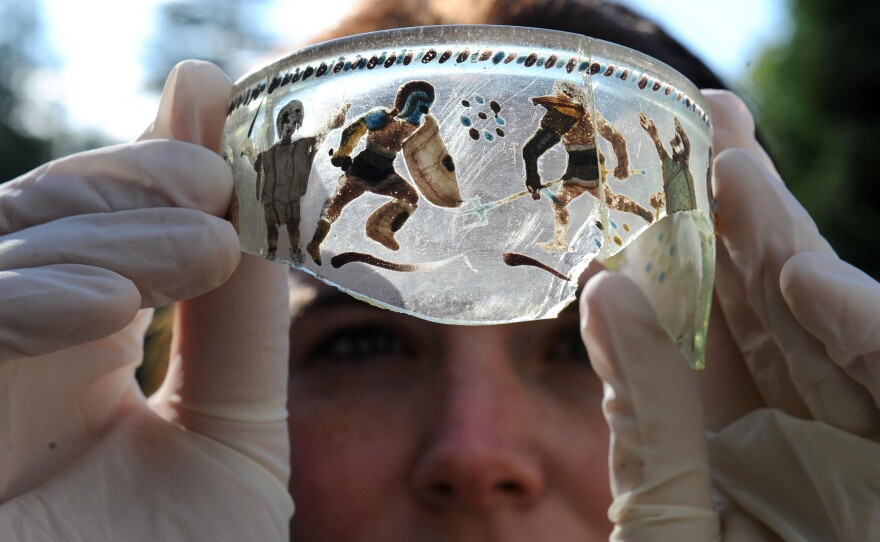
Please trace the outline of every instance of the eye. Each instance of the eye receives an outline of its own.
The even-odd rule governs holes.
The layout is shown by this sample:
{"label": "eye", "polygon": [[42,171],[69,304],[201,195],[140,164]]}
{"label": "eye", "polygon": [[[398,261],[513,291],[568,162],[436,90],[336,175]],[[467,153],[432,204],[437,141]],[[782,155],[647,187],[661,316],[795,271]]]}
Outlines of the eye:
{"label": "eye", "polygon": [[308,358],[344,363],[354,363],[371,359],[414,356],[414,350],[405,338],[385,327],[372,325],[360,325],[341,328],[331,332],[311,349]]}
{"label": "eye", "polygon": [[590,363],[589,356],[580,334],[576,326],[572,326],[574,329],[567,329],[559,334],[551,344],[546,353],[545,358],[548,361],[565,361],[583,364],[589,367]]}

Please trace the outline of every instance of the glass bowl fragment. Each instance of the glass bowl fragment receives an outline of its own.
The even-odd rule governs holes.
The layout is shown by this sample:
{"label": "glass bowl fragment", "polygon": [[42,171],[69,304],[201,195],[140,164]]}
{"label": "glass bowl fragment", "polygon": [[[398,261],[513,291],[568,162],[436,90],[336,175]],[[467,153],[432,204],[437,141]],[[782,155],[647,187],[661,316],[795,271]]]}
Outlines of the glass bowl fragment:
{"label": "glass bowl fragment", "polygon": [[439,26],[370,33],[311,46],[246,75],[235,84],[221,148],[234,173],[236,194],[230,214],[244,251],[294,266],[373,304],[443,323],[486,325],[553,317],[574,299],[579,276],[593,259],[629,275],[647,296],[663,324],[693,367],[702,366],[714,268],[711,119],[703,96],[688,80],[661,62],[621,46],[574,34],[527,28],[488,26]]}

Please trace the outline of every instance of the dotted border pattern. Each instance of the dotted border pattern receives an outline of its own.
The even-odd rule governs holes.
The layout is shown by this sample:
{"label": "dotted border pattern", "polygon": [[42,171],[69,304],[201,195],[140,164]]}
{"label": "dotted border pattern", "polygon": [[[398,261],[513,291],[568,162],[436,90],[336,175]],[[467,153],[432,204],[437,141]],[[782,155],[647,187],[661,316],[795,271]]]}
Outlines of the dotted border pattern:
{"label": "dotted border pattern", "polygon": [[310,65],[274,75],[269,82],[264,81],[253,85],[233,98],[227,110],[227,118],[240,107],[246,106],[261,96],[263,92],[270,94],[281,88],[308,80],[363,70],[372,70],[380,66],[385,69],[414,64],[430,64],[436,59],[439,66],[453,59],[454,64],[488,62],[496,64],[515,62],[528,68],[563,69],[568,73],[589,71],[590,76],[600,74],[605,77],[615,76],[622,81],[634,82],[641,91],[663,92],[664,96],[669,96],[694,114],[707,125],[710,125],[709,116],[690,96],[668,83],[646,73],[630,68],[585,61],[574,55],[567,60],[555,54],[544,57],[533,52],[527,55],[512,52],[508,54],[503,51],[483,50],[472,51],[467,47],[457,53],[447,49],[438,56],[437,48],[415,51],[405,49],[398,52],[375,54],[368,58],[358,54],[351,60],[341,57],[332,61],[323,61],[316,66]]}

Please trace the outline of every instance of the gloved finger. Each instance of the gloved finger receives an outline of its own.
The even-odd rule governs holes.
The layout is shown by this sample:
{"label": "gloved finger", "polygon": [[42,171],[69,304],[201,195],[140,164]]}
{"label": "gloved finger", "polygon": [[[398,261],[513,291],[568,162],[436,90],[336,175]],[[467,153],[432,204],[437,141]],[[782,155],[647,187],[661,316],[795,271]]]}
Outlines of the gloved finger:
{"label": "gloved finger", "polygon": [[[714,316],[710,323],[715,329],[716,339],[724,335],[728,340],[719,351],[709,353],[727,355],[724,349],[733,343],[742,363],[748,362],[748,370],[758,385],[757,389],[763,402],[800,417],[809,417],[810,413],[789,375],[783,352],[748,301],[745,286],[739,274],[733,272],[733,261],[724,243],[718,243],[716,250],[716,298],[712,312],[722,315],[731,333],[719,333],[718,324],[720,318]],[[713,146],[717,156],[729,149],[738,148],[750,153],[765,168],[769,175],[778,178],[778,174],[764,151],[756,141],[754,119],[744,102],[737,95],[725,90],[705,89],[701,91],[707,99],[712,113],[714,135]],[[730,417],[726,414],[716,416],[718,406],[731,415],[730,403],[718,394],[713,393],[706,396],[714,408],[707,408],[713,427]],[[716,230],[723,233],[727,228],[740,228],[740,216],[732,212],[716,213]],[[706,376],[701,378],[705,387],[717,391],[718,386],[710,382],[718,370],[710,367]],[[734,370],[735,360],[727,359],[723,371]],[[714,348],[711,339],[708,348]],[[720,387],[724,389],[723,380]]]}
{"label": "gloved finger", "polygon": [[283,491],[287,486],[289,451],[286,402],[290,320],[286,277],[288,268],[245,253],[236,271],[221,287],[194,299],[178,304],[174,326],[174,338],[168,376],[151,401],[163,416],[221,442],[256,460],[277,478]]}
{"label": "gloved finger", "polygon": [[153,307],[196,296],[220,285],[232,274],[240,256],[238,239],[233,228],[227,221],[192,209],[155,208],[68,217],[0,237],[0,269],[21,269],[60,264],[80,264],[107,269],[132,281],[140,294],[140,307]]}
{"label": "gloved finger", "polygon": [[159,139],[168,139],[193,143],[216,152],[219,148],[222,136],[225,116],[229,105],[231,90],[231,82],[226,74],[214,64],[202,61],[189,60],[177,64],[170,73],[166,81],[156,119],[138,139],[142,140]]}
{"label": "gloved finger", "polygon": [[880,409],[880,284],[865,273],[832,255],[812,253],[801,253],[794,256],[785,263],[781,272],[781,292],[799,323],[822,342],[831,359],[871,393],[876,406]]}
{"label": "gloved finger", "polygon": [[764,404],[783,411],[800,418],[808,418],[812,416],[790,374],[783,350],[760,317],[750,301],[745,283],[723,241],[716,245],[715,300],[727,324],[729,331],[728,336],[740,357],[741,363],[745,365]]}
{"label": "gloved finger", "polygon": [[[88,301],[96,294],[100,301],[90,306],[87,302],[76,307],[82,312],[71,319],[72,310],[57,313],[66,320],[46,335],[61,338],[64,329],[82,324],[82,330],[96,323],[96,335],[112,330],[114,321],[129,319],[131,323],[112,335],[37,357],[15,360],[0,364],[0,387],[5,387],[3,415],[0,419],[0,431],[6,444],[0,453],[0,493],[30,491],[61,471],[65,472],[88,452],[97,452],[101,431],[132,410],[126,399],[138,394],[132,374],[143,353],[143,333],[149,321],[149,311],[142,311],[132,320],[132,311],[142,303],[134,283],[126,289],[121,275],[118,284],[93,286],[114,272],[99,268],[95,281],[76,278],[76,270],[61,265],[58,269],[74,276],[57,278],[57,282],[85,283],[82,290],[69,297],[53,290],[46,301]],[[98,151],[101,159],[77,157],[73,173],[89,179],[109,169],[108,176],[127,175],[136,186],[114,185],[105,177],[86,184],[85,202],[99,206],[93,216],[109,217],[116,209],[167,206],[169,185],[208,210],[223,214],[232,191],[231,175],[222,159],[205,149],[176,142],[153,142],[124,147],[134,148],[132,160],[112,161],[121,148]],[[17,219],[32,214],[40,219],[23,224],[51,228],[70,239],[75,232],[63,232],[56,226],[66,217],[83,215],[84,209],[67,203],[81,203],[79,189],[64,184],[71,176],[54,177],[57,161],[29,176],[27,191],[17,182],[5,187],[0,204],[0,220],[8,220],[14,207]],[[45,235],[45,243],[27,243],[37,258],[63,249],[69,256],[80,239],[73,239],[72,243],[52,244],[54,235]],[[185,150],[185,158],[170,164],[172,175],[156,174],[152,167],[164,168],[170,154],[143,155],[144,149]],[[115,262],[132,257],[142,263],[159,253],[138,248],[114,251]],[[3,240],[13,240],[4,249],[4,258],[13,259],[7,252],[15,247],[14,236],[35,234],[19,222]],[[158,213],[155,221],[141,221],[141,240],[161,229],[165,215]],[[46,268],[32,267],[12,276],[39,279]],[[164,251],[174,240],[162,236],[146,246]],[[182,262],[165,262],[180,275],[186,275],[187,258]],[[52,190],[40,190],[40,182],[56,182]],[[47,314],[30,313],[34,323],[47,318]],[[213,251],[212,259],[225,259],[225,251]],[[142,432],[138,441],[141,451],[146,450]],[[198,281],[200,277],[191,275],[185,280]],[[103,446],[104,452],[114,452],[114,448]],[[232,228],[215,218],[227,231]],[[238,257],[237,240],[232,252]],[[79,342],[82,338],[69,338],[69,342]],[[23,209],[22,197],[30,203]],[[96,494],[113,495],[100,489]],[[188,212],[209,217],[201,211]],[[16,259],[25,251],[17,250]],[[173,213],[182,209],[164,209]]]}
{"label": "gloved finger", "polygon": [[762,165],[779,178],[779,175],[769,156],[756,139],[754,118],[746,105],[737,95],[727,90],[703,89],[702,93],[707,99],[712,114],[713,128],[713,147],[716,155],[729,148],[743,148],[756,156]]}
{"label": "gloved finger", "polygon": [[712,430],[720,430],[751,412],[766,405],[750,374],[733,337],[725,315],[716,296],[712,305],[707,336],[706,365],[704,369],[697,372],[707,429]]}
{"label": "gloved finger", "polygon": [[13,181],[0,185],[0,235],[6,234],[68,216],[154,207],[185,207],[198,209],[216,216],[225,216],[232,191],[231,171],[220,157],[204,148],[189,143],[169,141],[152,141],[140,143],[114,146],[78,154],[51,162]]}
{"label": "gloved finger", "polygon": [[[206,294],[179,304],[176,314],[171,366],[163,386],[151,399],[152,404],[164,416],[237,450],[265,467],[279,482],[276,490],[286,495],[289,455],[286,402],[289,324],[286,267],[246,254],[231,278],[222,286]],[[187,62],[176,67],[166,86],[156,121],[143,137],[169,137],[180,138],[214,149],[218,148],[231,94],[231,83],[224,73],[211,64]]]}
{"label": "gloved finger", "polygon": [[792,256],[801,252],[813,252],[830,255],[834,254],[807,213],[781,183],[751,154],[739,149],[728,149],[717,157],[715,171],[715,192],[718,203],[719,233],[723,248],[719,253],[717,275],[718,297],[732,330],[759,387],[771,407],[773,390],[780,385],[779,374],[782,363],[786,366],[790,380],[813,417],[840,428],[859,434],[875,432],[878,422],[871,397],[841,369],[831,362],[821,342],[801,326],[792,314],[781,292],[780,277],[783,266]]}
{"label": "gloved finger", "polygon": [[73,345],[82,344],[113,334],[131,322],[141,305],[141,298],[135,285],[128,279],[112,271],[99,267],[77,264],[60,264],[31,269],[0,271],[0,336],[0,362],[10,359],[41,355]]}
{"label": "gloved finger", "polygon": [[588,283],[581,300],[583,336],[595,370],[606,386],[603,409],[611,431],[610,464],[614,502],[608,515],[616,524],[612,539],[631,540],[716,540],[720,534],[720,520],[713,510],[704,423],[695,372],[687,365],[679,350],[659,324],[649,303],[633,282],[624,276],[602,272]]}

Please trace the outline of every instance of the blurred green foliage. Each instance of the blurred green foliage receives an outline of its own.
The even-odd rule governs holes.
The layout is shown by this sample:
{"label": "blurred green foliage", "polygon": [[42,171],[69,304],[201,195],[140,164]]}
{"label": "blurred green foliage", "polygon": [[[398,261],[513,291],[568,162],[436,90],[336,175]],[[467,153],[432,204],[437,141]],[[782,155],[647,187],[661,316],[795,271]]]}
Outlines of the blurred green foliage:
{"label": "blurred green foliage", "polygon": [[43,43],[41,29],[40,6],[30,0],[5,0],[0,5],[0,182],[11,179],[43,163],[50,157],[51,145],[49,141],[27,134],[22,125],[21,118],[25,94],[24,83],[29,75],[40,66],[42,57],[40,47]]}
{"label": "blurred green foliage", "polygon": [[880,87],[880,3],[873,0],[844,0],[837,2],[822,0],[788,0],[794,27],[790,39],[767,52],[755,68],[752,84],[757,94],[756,112],[759,129],[786,183],[815,219],[819,228],[842,258],[880,279],[880,204],[880,140],[877,130],[880,119],[880,97],[874,94]]}
{"label": "blurred green foliage", "polygon": [[25,135],[0,120],[0,182],[10,180],[46,162],[51,157],[51,145],[49,141]]}
{"label": "blurred green foliage", "polygon": [[32,0],[4,0],[0,5],[0,182],[10,180],[56,157],[107,145],[111,142],[105,134],[91,130],[79,130],[68,125],[62,106],[42,100],[39,91],[49,78],[36,77],[41,73],[50,74],[60,67],[45,34],[43,6],[40,2]]}
{"label": "blurred green foliage", "polygon": [[163,382],[170,360],[172,333],[175,311],[175,305],[166,305],[155,310],[154,316],[144,338],[144,358],[142,364],[137,368],[135,376],[144,394],[148,396],[155,392]]}

